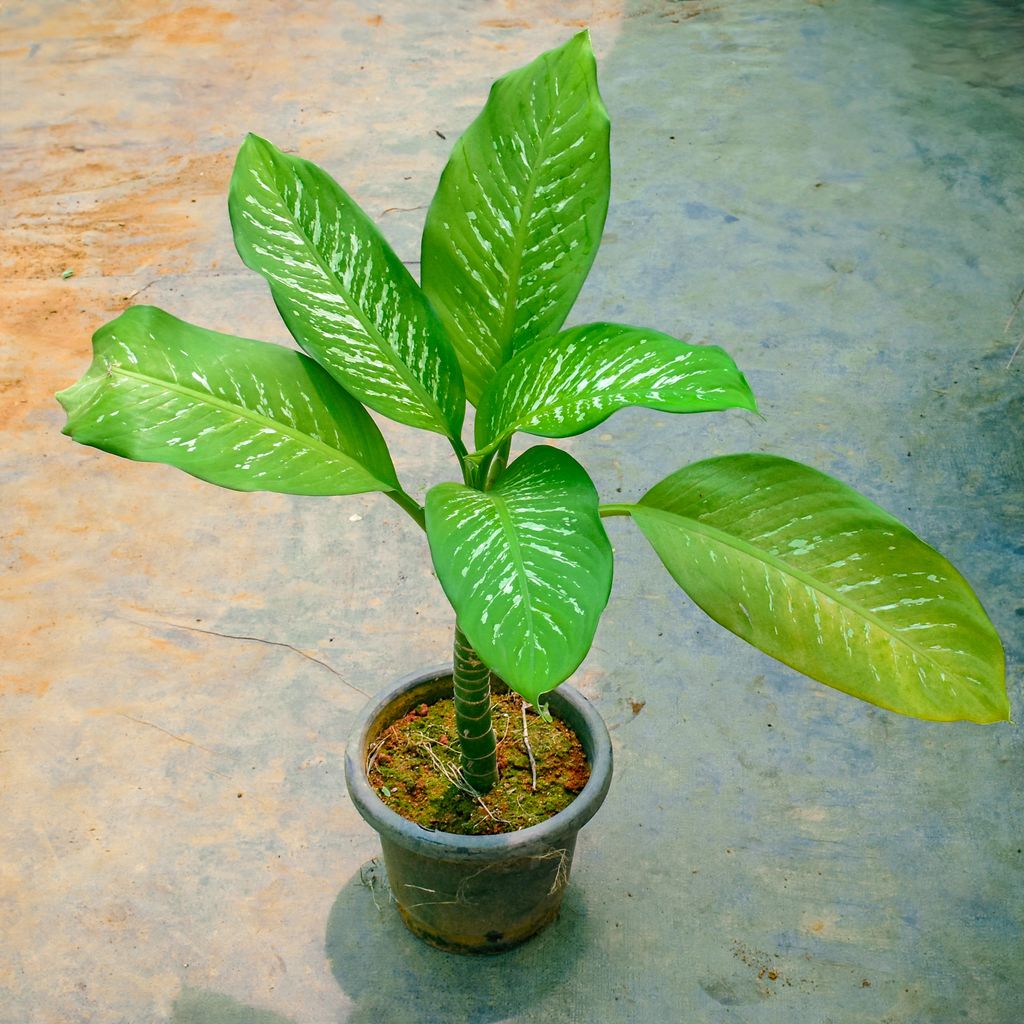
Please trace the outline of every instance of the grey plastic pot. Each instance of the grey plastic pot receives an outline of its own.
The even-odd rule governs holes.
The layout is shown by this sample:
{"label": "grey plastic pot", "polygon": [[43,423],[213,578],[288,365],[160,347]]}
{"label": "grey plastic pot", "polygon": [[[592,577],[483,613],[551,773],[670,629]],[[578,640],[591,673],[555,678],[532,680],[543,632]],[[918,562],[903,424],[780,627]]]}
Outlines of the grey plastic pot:
{"label": "grey plastic pot", "polygon": [[366,770],[368,751],[378,735],[414,707],[452,695],[451,665],[403,677],[363,713],[350,739],[345,756],[346,778],[351,799],[364,819],[379,833],[390,887],[404,921],[412,932],[434,946],[452,952],[482,954],[506,951],[537,934],[556,918],[569,877],[577,834],[599,809],[608,791],[612,773],[612,749],[607,729],[597,712],[580,693],[564,685],[546,695],[551,713],[565,722],[578,735],[590,763],[591,774],[587,785],[566,809],[541,824],[507,834],[483,836],[464,836],[424,829],[388,808],[369,785]]}

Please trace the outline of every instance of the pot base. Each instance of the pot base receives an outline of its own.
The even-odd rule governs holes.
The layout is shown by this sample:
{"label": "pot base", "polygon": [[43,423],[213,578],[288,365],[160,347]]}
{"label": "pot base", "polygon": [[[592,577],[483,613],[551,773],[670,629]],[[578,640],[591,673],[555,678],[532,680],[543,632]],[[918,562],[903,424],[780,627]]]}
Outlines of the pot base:
{"label": "pot base", "polygon": [[508,833],[469,836],[427,830],[395,813],[383,803],[366,780],[366,754],[376,737],[413,707],[451,695],[451,667],[405,677],[365,712],[346,750],[346,780],[355,807],[380,836],[389,886],[405,925],[419,938],[444,951],[466,954],[494,954],[509,950],[533,937],[557,918],[568,881],[578,832],[598,810],[611,783],[612,746],[604,723],[585,699],[571,688],[561,687],[548,694],[551,713],[564,721],[576,734],[582,744],[590,766],[590,778],[581,793],[566,808],[538,825]]}
{"label": "pot base", "polygon": [[381,842],[389,884],[400,913],[408,928],[430,944],[448,951],[472,954],[497,953],[517,946],[538,933],[557,917],[568,882],[575,846],[575,835],[559,837],[559,845],[547,845],[517,852],[512,848],[495,856],[452,860],[439,851],[412,851],[382,835]]}
{"label": "pot base", "polygon": [[485,936],[485,945],[475,941],[459,941],[457,936],[436,934],[421,925],[419,921],[398,904],[399,912],[407,928],[420,939],[432,946],[445,952],[463,955],[483,956],[504,953],[525,943],[537,935],[557,919],[560,911],[560,905],[552,908],[542,916],[532,922],[528,928],[519,934],[507,934],[495,931],[488,932]]}

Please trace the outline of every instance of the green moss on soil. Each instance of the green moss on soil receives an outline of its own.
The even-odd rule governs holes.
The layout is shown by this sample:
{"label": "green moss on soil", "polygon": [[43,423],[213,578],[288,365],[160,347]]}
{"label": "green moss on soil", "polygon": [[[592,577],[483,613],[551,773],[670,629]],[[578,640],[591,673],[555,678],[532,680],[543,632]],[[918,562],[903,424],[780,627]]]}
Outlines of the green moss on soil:
{"label": "green moss on soil", "polygon": [[536,789],[533,788],[530,760],[523,734],[522,698],[513,693],[492,695],[493,719],[497,737],[498,784],[484,798],[477,798],[456,786],[459,757],[452,740],[456,737],[453,702],[449,697],[432,705],[420,705],[387,729],[371,747],[368,763],[368,778],[376,793],[394,811],[425,828],[463,835],[500,834],[535,825],[566,808],[587,783],[590,772],[583,748],[572,730],[558,719],[546,724],[529,705],[526,712],[527,731],[536,766]]}

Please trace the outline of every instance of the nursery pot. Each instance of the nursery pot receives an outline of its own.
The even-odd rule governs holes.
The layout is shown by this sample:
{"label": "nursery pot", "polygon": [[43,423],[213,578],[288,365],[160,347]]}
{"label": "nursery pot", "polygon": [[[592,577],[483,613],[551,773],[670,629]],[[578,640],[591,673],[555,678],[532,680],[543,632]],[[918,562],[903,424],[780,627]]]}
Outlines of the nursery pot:
{"label": "nursery pot", "polygon": [[577,833],[596,813],[608,792],[612,771],[612,750],[608,732],[599,714],[580,693],[564,685],[546,695],[551,713],[575,731],[586,753],[591,774],[585,787],[567,808],[536,826],[498,835],[468,836],[428,830],[400,816],[384,804],[368,783],[366,768],[369,747],[382,732],[416,706],[452,696],[452,667],[448,666],[404,677],[364,712],[348,744],[345,766],[349,794],[362,817],[379,833],[390,887],[403,920],[412,932],[434,946],[453,952],[479,954],[503,952],[534,936],[557,917],[570,872]]}

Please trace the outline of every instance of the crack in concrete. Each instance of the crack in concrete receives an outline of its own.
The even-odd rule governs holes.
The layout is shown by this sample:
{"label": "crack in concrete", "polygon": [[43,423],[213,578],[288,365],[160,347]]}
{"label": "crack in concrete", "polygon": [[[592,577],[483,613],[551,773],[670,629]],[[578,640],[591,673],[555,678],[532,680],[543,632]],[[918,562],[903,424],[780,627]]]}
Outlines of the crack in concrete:
{"label": "crack in concrete", "polygon": [[[281,642],[253,636],[232,634],[185,625],[163,620],[159,620],[158,624],[183,631],[198,633],[210,636],[260,643],[266,645],[284,648],[293,652],[308,660],[325,668],[342,681],[346,686],[368,698],[372,695],[347,679],[336,669],[328,663],[317,658],[286,642]],[[127,619],[146,628],[153,628],[153,624],[131,619]]]}
{"label": "crack in concrete", "polygon": [[[135,723],[150,727],[159,731],[177,741],[202,750],[214,756],[223,756],[214,750],[178,734],[172,732],[155,723],[128,714],[123,712],[118,712],[119,716]],[[222,774],[215,771],[214,774]]]}

